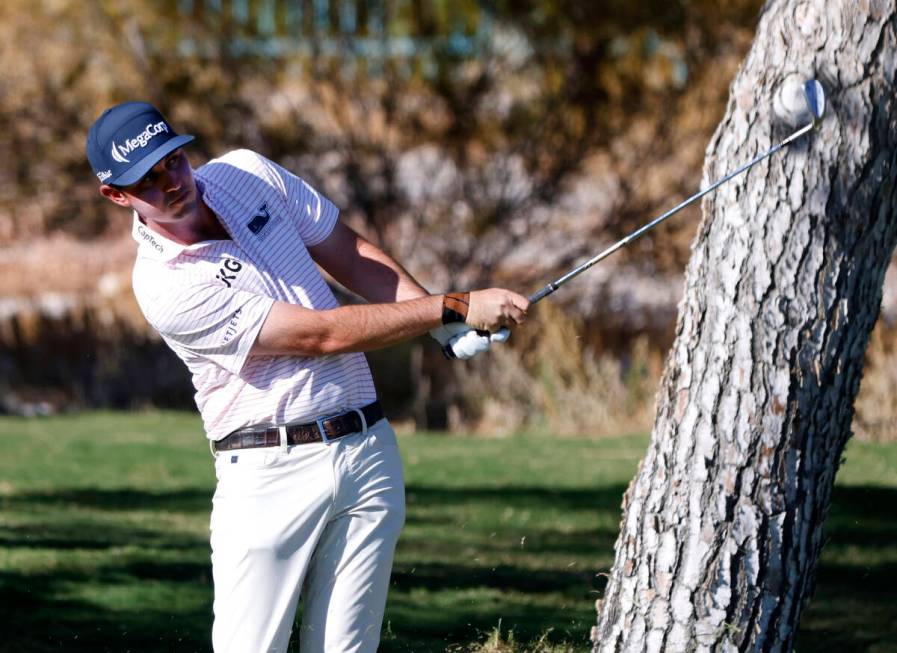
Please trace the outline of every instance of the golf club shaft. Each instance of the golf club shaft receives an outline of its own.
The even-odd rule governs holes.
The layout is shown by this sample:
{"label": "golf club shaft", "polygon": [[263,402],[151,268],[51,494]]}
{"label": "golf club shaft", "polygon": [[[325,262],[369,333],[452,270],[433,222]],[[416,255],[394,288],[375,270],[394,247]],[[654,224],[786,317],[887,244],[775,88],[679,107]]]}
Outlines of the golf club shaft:
{"label": "golf club shaft", "polygon": [[595,256],[542,288],[528,297],[530,304],[537,303],[566,283],[602,260],[633,241],[682,209],[714,190],[722,184],[747,170],[759,162],[775,153],[815,127],[813,122],[796,131],[784,140],[709,186],[693,195],[663,214],[633,232]]}

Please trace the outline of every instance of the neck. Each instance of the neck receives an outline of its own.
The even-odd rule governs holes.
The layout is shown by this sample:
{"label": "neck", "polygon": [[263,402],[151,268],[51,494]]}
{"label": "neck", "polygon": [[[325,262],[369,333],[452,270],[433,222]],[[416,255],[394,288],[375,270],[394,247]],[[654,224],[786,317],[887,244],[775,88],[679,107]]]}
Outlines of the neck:
{"label": "neck", "polygon": [[212,240],[230,240],[230,235],[223,226],[218,217],[200,197],[194,210],[191,215],[176,222],[158,222],[141,218],[144,222],[149,224],[152,228],[173,241],[186,245],[190,245],[200,242]]}

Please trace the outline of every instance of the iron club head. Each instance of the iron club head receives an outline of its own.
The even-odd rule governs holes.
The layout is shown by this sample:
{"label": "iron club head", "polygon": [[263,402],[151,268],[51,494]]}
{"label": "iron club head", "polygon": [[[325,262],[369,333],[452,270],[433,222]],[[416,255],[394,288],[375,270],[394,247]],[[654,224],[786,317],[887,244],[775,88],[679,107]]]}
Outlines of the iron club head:
{"label": "iron club head", "polygon": [[806,81],[804,85],[804,93],[807,107],[813,117],[814,127],[821,121],[825,111],[825,99],[823,87],[818,80],[812,79]]}
{"label": "iron club head", "polygon": [[790,74],[781,84],[773,100],[773,113],[778,121],[793,128],[807,126],[809,122],[815,128],[823,116],[825,109],[825,98],[822,86],[817,79],[806,79],[797,74]]}

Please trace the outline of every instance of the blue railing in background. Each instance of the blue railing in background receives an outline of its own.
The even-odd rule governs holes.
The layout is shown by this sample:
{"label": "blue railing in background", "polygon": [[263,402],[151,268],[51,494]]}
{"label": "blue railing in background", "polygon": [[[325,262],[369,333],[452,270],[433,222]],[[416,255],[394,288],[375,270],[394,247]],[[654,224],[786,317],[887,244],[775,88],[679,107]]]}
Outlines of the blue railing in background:
{"label": "blue railing in background", "polygon": [[[276,56],[302,54],[350,59],[363,59],[374,64],[386,60],[430,58],[436,53],[461,58],[475,57],[489,41],[493,23],[489,12],[474,0],[261,0],[177,0],[177,7],[180,14],[226,38],[225,46],[230,54]],[[185,51],[194,51],[198,46],[194,38],[184,42]]]}

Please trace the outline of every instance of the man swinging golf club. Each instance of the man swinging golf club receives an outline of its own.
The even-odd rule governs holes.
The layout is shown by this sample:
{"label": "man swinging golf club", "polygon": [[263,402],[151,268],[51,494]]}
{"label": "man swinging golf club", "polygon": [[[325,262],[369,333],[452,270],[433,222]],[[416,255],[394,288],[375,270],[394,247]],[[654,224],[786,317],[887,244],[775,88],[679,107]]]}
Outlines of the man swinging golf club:
{"label": "man swinging golf club", "polygon": [[[235,150],[193,171],[183,148],[194,137],[178,134],[153,106],[135,101],[110,108],[95,121],[87,137],[87,155],[105,198],[133,212],[133,236],[139,245],[133,273],[133,289],[145,317],[192,372],[196,400],[215,458],[217,483],[211,519],[212,567],[215,586],[213,644],[216,653],[286,652],[300,594],[304,602],[300,647],[303,653],[377,650],[394,549],[405,514],[403,480],[395,435],[382,411],[363,352],[393,345],[429,332],[451,357],[469,358],[490,348],[489,332],[523,323],[529,303],[525,297],[501,288],[432,296],[393,259],[338,221],[338,208],[303,180],[257,153]],[[317,265],[371,304],[339,306]]]}

